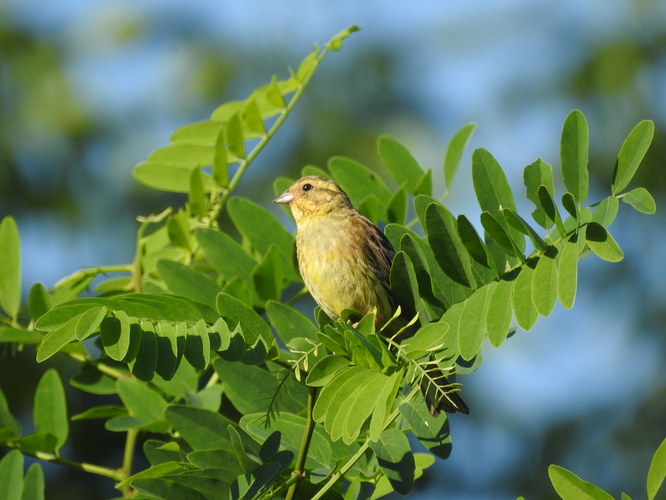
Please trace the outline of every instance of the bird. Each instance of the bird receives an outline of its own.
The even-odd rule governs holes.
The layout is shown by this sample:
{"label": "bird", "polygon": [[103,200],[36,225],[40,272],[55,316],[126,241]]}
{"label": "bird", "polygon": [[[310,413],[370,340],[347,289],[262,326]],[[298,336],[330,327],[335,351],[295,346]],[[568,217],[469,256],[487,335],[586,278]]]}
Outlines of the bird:
{"label": "bird", "polygon": [[[374,311],[376,324],[380,327],[392,318],[398,306],[391,291],[390,282],[390,272],[395,250],[386,236],[375,224],[356,210],[347,195],[334,181],[318,176],[310,175],[298,179],[274,199],[274,203],[288,205],[296,224],[296,246],[299,271],[308,290],[314,300],[331,319],[339,320],[343,310],[352,310],[364,315]],[[457,392],[448,391],[449,382],[437,367],[430,365],[427,370],[429,375],[421,380],[421,387],[430,413],[436,417],[441,411],[469,413],[469,408]]]}

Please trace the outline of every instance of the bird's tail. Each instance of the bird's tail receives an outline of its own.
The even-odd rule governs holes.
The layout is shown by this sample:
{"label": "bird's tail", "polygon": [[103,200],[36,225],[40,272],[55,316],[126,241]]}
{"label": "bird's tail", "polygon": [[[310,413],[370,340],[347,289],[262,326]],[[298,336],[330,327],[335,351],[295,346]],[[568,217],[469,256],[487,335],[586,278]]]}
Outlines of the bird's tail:
{"label": "bird's tail", "polygon": [[433,416],[437,417],[442,410],[451,413],[459,412],[465,414],[469,414],[469,408],[459,393],[457,384],[451,384],[438,366],[434,363],[431,363],[427,366],[426,371],[421,380],[421,390],[424,396],[428,409]]}

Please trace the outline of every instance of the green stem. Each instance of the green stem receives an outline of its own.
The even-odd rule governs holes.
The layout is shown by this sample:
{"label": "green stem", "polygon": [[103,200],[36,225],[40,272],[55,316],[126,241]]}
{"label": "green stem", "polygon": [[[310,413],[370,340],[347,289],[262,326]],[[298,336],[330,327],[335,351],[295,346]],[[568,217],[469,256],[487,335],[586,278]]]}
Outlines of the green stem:
{"label": "green stem", "polygon": [[72,358],[80,362],[92,365],[93,366],[102,373],[116,379],[127,378],[131,376],[127,373],[117,369],[105,364],[88,358],[84,355],[80,353],[74,352],[69,352],[68,355]]}
{"label": "green stem", "polygon": [[247,156],[240,162],[237,170],[228,185],[222,190],[222,194],[218,195],[217,190],[213,196],[219,198],[214,201],[210,216],[210,224],[212,225],[218,220],[227,200],[234,190],[251,163],[275,134],[282,124],[292,111],[322,60],[331,49],[331,47],[328,43],[317,57],[309,72],[303,78],[294,94],[271,127]]}
{"label": "green stem", "polygon": [[300,483],[300,479],[304,477],[305,464],[315,425],[313,414],[314,405],[316,397],[317,388],[309,388],[307,405],[308,411],[308,416],[305,429],[299,451],[295,468],[291,476],[296,478],[295,482],[291,485],[287,493],[286,500],[293,500],[295,494]]}
{"label": "green stem", "polygon": [[79,470],[106,477],[114,480],[115,481],[122,481],[122,476],[121,471],[97,465],[84,462],[77,462],[61,458],[53,454],[40,451],[34,451],[25,449],[18,445],[9,442],[5,444],[11,448],[16,449],[25,455],[33,457],[43,461],[67,466]]}
{"label": "green stem", "polygon": [[[119,472],[122,476],[121,481],[124,481],[131,476],[131,471],[136,441],[138,434],[138,429],[129,429],[127,433],[122,466]],[[133,492],[132,488],[129,484],[125,484],[122,488],[123,498],[130,498]]]}

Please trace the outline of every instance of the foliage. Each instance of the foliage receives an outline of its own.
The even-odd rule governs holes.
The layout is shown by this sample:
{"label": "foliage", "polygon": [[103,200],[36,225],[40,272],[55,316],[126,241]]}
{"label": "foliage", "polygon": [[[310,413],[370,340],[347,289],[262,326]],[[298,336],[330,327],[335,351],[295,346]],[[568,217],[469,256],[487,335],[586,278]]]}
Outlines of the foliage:
{"label": "foliage", "polygon": [[[482,235],[465,215],[454,216],[433,194],[432,170],[424,170],[403,144],[390,137],[379,137],[376,149],[385,169],[381,175],[348,157],[332,157],[325,170],[307,165],[301,173],[330,176],[345,189],[361,212],[384,228],[397,252],[391,271],[391,288],[404,306],[398,313],[408,320],[418,316],[423,326],[411,338],[385,337],[369,315],[356,324],[331,320],[317,309],[315,323],[292,306],[305,295],[295,261],[294,239],[277,218],[252,200],[231,196],[243,175],[292,110],[326,53],[340,49],[352,26],[306,57],[291,75],[258,88],[245,100],[221,104],[207,120],[184,126],[173,133],[170,144],[152,153],[134,172],[138,181],[156,189],[187,194],[185,207],[139,218],[136,255],[131,265],[82,269],[47,290],[39,283],[33,285],[23,308],[20,299],[19,231],[11,216],[0,223],[0,270],[1,342],[36,346],[37,361],[66,355],[82,363],[80,373],[68,381],[74,388],[96,395],[117,395],[118,404],[96,406],[68,418],[65,389],[56,370],[46,371],[35,391],[34,433],[23,433],[0,392],[0,443],[11,450],[0,463],[0,479],[12,498],[41,498],[45,487],[40,467],[34,464],[23,477],[23,454],[111,478],[125,498],[378,498],[394,490],[406,495],[424,469],[452,452],[447,416],[430,416],[418,387],[434,365],[451,377],[477,369],[484,340],[499,348],[515,327],[530,330],[539,316],[549,316],[557,300],[570,309],[576,296],[578,260],[592,253],[612,263],[623,258],[622,251],[607,229],[618,213],[620,199],[644,213],[655,213],[654,200],[644,187],[626,190],[652,139],[653,122],[639,122],[620,149],[609,196],[585,206],[588,193],[588,130],[584,114],[574,110],[565,121],[561,141],[562,177],[566,190],[557,206],[553,168],[540,159],[524,168],[524,182],[538,230],[520,214],[502,168],[488,150],[478,149],[471,156],[474,187],[481,210]],[[60,453],[68,438],[70,421],[104,418],[106,430],[124,434],[127,447],[122,465],[115,469],[65,459]],[[474,126],[466,125],[451,140],[444,155],[443,170],[448,192]],[[142,451],[151,466],[139,472],[131,469],[138,436],[147,434]],[[550,474],[559,493],[566,483],[581,488],[579,478],[555,467]],[[647,487],[653,497],[663,477],[663,453],[658,453]],[[218,220],[225,211],[239,236],[220,230]],[[93,294],[85,293],[96,277],[114,272],[120,276],[97,284]],[[279,176],[273,186],[277,194],[294,180]],[[417,439],[430,453],[414,453],[408,434]],[[460,390],[454,382],[446,391]]]}

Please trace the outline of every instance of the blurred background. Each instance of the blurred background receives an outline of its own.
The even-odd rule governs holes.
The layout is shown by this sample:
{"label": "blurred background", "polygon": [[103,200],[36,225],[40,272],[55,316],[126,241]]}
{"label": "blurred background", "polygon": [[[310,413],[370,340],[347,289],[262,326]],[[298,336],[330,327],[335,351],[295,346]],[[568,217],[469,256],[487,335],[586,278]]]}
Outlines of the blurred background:
{"label": "blurred background", "polygon": [[[423,166],[435,169],[435,193],[444,191],[441,167],[447,139],[466,122],[478,124],[446,203],[452,211],[479,219],[470,174],[470,153],[476,146],[490,150],[507,172],[521,211],[530,210],[522,185],[522,168],[540,156],[558,170],[561,126],[570,109],[582,109],[590,124],[591,203],[608,195],[615,157],[627,132],[643,117],[656,121],[656,139],[632,186],[646,185],[657,199],[658,215],[640,215],[625,204],[611,230],[626,254],[621,264],[609,264],[591,256],[581,263],[576,307],[571,311],[557,310],[528,333],[519,331],[499,350],[487,347],[481,369],[462,380],[472,415],[450,418],[454,445],[451,457],[427,470],[412,498],[426,499],[556,498],[547,476],[547,465],[557,463],[618,497],[622,491],[641,499],[651,456],[666,434],[666,286],[666,219],[663,214],[666,181],[666,2],[659,0],[521,0],[447,2],[419,0],[411,2],[286,0],[282,2],[242,1],[104,0],[0,0],[0,217],[12,214],[20,226],[25,289],[37,280],[48,286],[82,266],[130,263],[133,257],[137,215],[161,211],[167,205],[180,206],[185,199],[147,189],[132,179],[132,167],[168,141],[171,130],[206,117],[219,103],[244,97],[276,73],[282,78],[318,43],[354,23],[364,28],[346,41],[342,51],[328,56],[293,114],[244,179],[238,193],[269,204],[274,177],[296,174],[306,162],[324,167],[329,156],[343,154],[379,168],[375,147],[376,136],[387,132],[406,144]],[[75,367],[55,361],[37,366],[30,349],[0,361],[0,384],[13,411],[29,422],[34,388],[41,372],[55,363],[66,375]],[[94,421],[75,425],[65,456],[110,466],[118,464],[123,442]],[[47,466],[48,500],[110,498],[118,493],[106,482],[56,466]],[[80,394],[72,389],[71,414],[84,409]]]}

